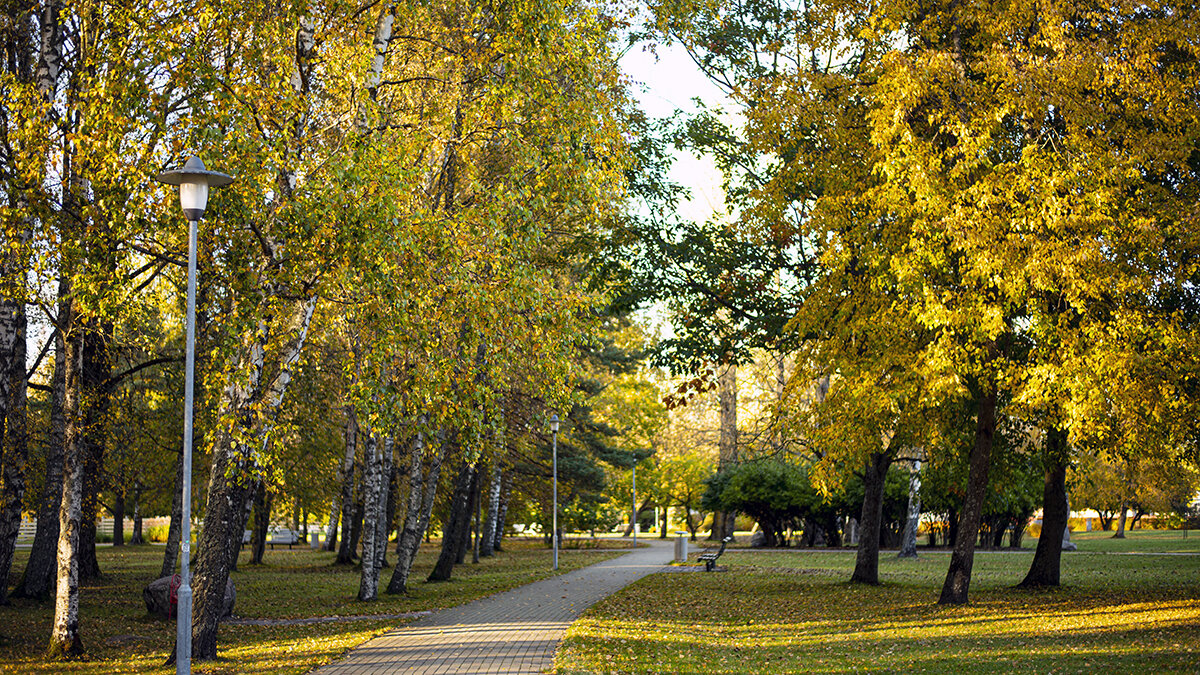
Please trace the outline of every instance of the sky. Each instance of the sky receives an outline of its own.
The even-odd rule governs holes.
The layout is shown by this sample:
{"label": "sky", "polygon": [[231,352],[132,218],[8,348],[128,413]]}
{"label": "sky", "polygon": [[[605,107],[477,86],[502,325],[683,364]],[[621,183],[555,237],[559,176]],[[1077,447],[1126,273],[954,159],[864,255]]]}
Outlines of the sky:
{"label": "sky", "polygon": [[[727,101],[723,92],[709,81],[700,71],[683,48],[677,45],[659,46],[654,52],[634,45],[621,59],[622,70],[635,82],[632,92],[648,116],[658,119],[670,118],[678,109],[691,114],[698,110],[692,99],[701,98],[711,107]],[[704,222],[716,210],[722,209],[724,195],[721,186],[721,176],[711,158],[697,158],[686,152],[677,152],[669,178],[691,190],[691,199],[680,206],[679,215],[688,220]]]}

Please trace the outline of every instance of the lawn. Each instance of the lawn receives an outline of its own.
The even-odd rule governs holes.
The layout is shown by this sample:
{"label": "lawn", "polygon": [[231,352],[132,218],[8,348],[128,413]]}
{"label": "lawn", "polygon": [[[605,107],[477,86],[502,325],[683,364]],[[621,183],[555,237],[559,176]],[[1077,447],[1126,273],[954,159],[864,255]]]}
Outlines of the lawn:
{"label": "lawn", "polygon": [[985,673],[1200,672],[1200,555],[1177,555],[1181,552],[1200,553],[1200,536],[1183,540],[1180,532],[1133,531],[1125,541],[1110,539],[1111,533],[1086,533],[1073,537],[1081,551],[1063,554],[1063,587],[1046,592],[1015,589],[1032,559],[1032,549],[976,553],[970,606],[944,608],[935,604],[949,559],[947,551],[922,551],[919,560],[900,560],[886,553],[881,557],[881,587],[864,587],[846,583],[854,564],[854,551],[729,551],[719,562],[729,564],[726,573],[654,574],[595,606],[573,625],[556,657],[557,673],[839,673],[858,672]]}
{"label": "lawn", "polygon": [[[411,592],[406,596],[382,596],[378,602],[366,603],[355,601],[360,577],[358,570],[333,564],[334,554],[303,549],[266,551],[262,566],[250,566],[245,551],[233,576],[237,594],[235,616],[272,619],[389,614],[450,607],[550,576],[550,552],[538,541],[506,541],[506,551],[475,565],[469,562],[455,568],[453,581],[435,584],[424,582],[436,559],[438,544],[424,546],[412,573]],[[174,644],[175,623],[147,616],[141,590],[158,573],[164,549],[160,546],[99,547],[98,552],[103,578],[83,585],[81,592],[81,634],[88,655],[82,660],[64,663],[44,661],[53,614],[53,601],[42,604],[16,599],[10,607],[0,607],[0,673],[44,674],[73,673],[173,673],[175,669],[162,666]],[[334,660],[347,650],[405,621],[375,619],[295,626],[222,625],[219,635],[220,660],[193,663],[193,672],[210,674],[303,673]],[[612,551],[564,550],[560,556],[560,573],[620,555]],[[18,551],[11,580],[15,584],[24,566],[27,550]],[[391,575],[389,567],[380,578],[384,587]]]}

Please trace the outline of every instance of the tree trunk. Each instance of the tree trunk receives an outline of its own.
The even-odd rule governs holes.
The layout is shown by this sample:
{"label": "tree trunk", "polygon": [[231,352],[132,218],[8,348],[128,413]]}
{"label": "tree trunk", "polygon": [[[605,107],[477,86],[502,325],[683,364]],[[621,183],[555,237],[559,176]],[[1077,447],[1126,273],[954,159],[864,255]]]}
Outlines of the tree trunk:
{"label": "tree trunk", "polygon": [[343,430],[343,436],[345,452],[338,469],[337,480],[341,485],[341,489],[333,498],[330,510],[329,522],[326,532],[325,550],[331,552],[337,551],[339,522],[343,519],[343,505],[352,500],[354,459],[355,454],[357,426],[353,416],[354,412],[353,406],[344,406],[346,420]]}
{"label": "tree trunk", "polygon": [[[263,481],[257,481],[252,490],[252,496],[254,519],[254,526],[251,536],[251,556],[250,565],[261,565],[265,554],[266,544],[266,538],[269,527],[271,507],[271,499],[268,495],[267,484]],[[241,533],[244,537],[244,527]]]}
{"label": "tree trunk", "polygon": [[850,580],[852,583],[879,584],[878,573],[878,566],[882,520],[883,493],[887,472],[892,460],[891,452],[876,452],[871,454],[863,474],[864,488],[864,497],[860,519],[859,541],[855,569]]}
{"label": "tree trunk", "polygon": [[443,532],[441,552],[433,570],[427,580],[432,582],[449,580],[462,543],[462,531],[468,527],[469,511],[472,485],[475,473],[474,466],[464,459],[457,478]]}
{"label": "tree trunk", "polygon": [[121,486],[117,486],[114,497],[112,542],[113,546],[124,546],[124,540],[125,497]]}
{"label": "tree trunk", "polygon": [[84,451],[84,480],[82,498],[82,526],[79,543],[79,573],[81,581],[98,578],[101,572],[96,554],[96,521],[99,515],[99,493],[101,489],[108,420],[111,397],[108,387],[108,381],[112,374],[109,347],[113,332],[112,323],[90,318],[76,323],[76,329],[82,331],[83,351],[80,385],[83,389],[80,401],[83,420],[82,438]]}
{"label": "tree trunk", "polygon": [[1067,502],[1067,467],[1071,453],[1067,445],[1067,431],[1055,426],[1047,430],[1044,453],[1046,471],[1042,486],[1042,533],[1038,538],[1038,547],[1029,571],[1019,585],[1028,589],[1059,585],[1062,566],[1062,537],[1067,528],[1068,509]]}
{"label": "tree trunk", "polygon": [[1128,501],[1124,498],[1122,498],[1122,502],[1119,508],[1119,513],[1117,529],[1113,537],[1119,539],[1125,538],[1125,532],[1127,521]]}
{"label": "tree trunk", "polygon": [[[410,486],[403,528],[398,538],[396,553],[397,558],[387,590],[389,594],[406,593],[408,580],[423,537],[426,533],[435,498],[442,465],[448,444],[443,434],[439,434],[438,446],[433,452],[425,453],[424,432],[419,432],[415,438],[410,460],[409,482]],[[428,468],[423,471],[426,453],[428,456]]]}
{"label": "tree trunk", "polygon": [[140,509],[142,488],[140,482],[135,482],[133,497],[133,526],[130,545],[140,545],[144,543],[143,532],[143,520]]}
{"label": "tree trunk", "polygon": [[[193,588],[192,658],[197,659],[213,659],[217,657],[217,629],[224,607],[226,584],[239,553],[244,527],[246,502],[251,479],[256,469],[254,449],[236,442],[229,430],[221,430],[214,441],[204,524],[200,533]],[[231,381],[222,395],[221,418],[235,421],[239,435],[251,436],[258,447],[266,447],[272,425],[273,415],[278,411],[291,380],[291,373],[304,348],[316,301],[313,295],[298,308],[289,326],[293,336],[282,348],[275,364],[275,376],[267,385],[262,381],[266,367],[266,348],[272,337],[269,324],[263,323],[250,346],[241,357],[246,379]],[[302,30],[297,42],[303,42],[304,34]],[[269,291],[268,298],[277,297]]]}
{"label": "tree trunk", "polygon": [[0,301],[0,455],[3,459],[0,480],[3,484],[0,494],[0,606],[9,604],[7,593],[9,576],[19,532],[26,486],[26,473],[28,454],[28,443],[26,419],[26,320],[23,302],[4,299]]}
{"label": "tree trunk", "polygon": [[[65,401],[66,395],[66,349],[60,331],[55,338],[55,363],[52,379],[50,419],[45,478],[37,518],[37,527],[34,540],[22,579],[13,593],[14,597],[47,599],[53,591],[56,578],[56,550],[59,533],[59,513],[63,491],[63,463],[66,434]],[[70,315],[69,299],[60,304],[59,316]],[[60,297],[64,297],[63,286],[60,284]]]}
{"label": "tree trunk", "polygon": [[365,512],[365,465],[364,463],[362,479],[356,490],[356,497],[352,514],[350,535],[346,547],[352,563],[355,558],[359,558],[359,554],[364,524]]}
{"label": "tree trunk", "polygon": [[57,554],[57,572],[53,626],[50,639],[49,654],[51,658],[79,656],[83,651],[79,628],[79,559],[78,550],[82,517],[85,453],[84,404],[80,399],[85,390],[80,381],[83,373],[84,349],[83,330],[71,331],[72,317],[60,317],[60,326],[65,328],[66,362],[66,394],[64,409],[66,424],[66,441],[63,466],[63,492],[59,515],[59,536]]}
{"label": "tree trunk", "polygon": [[458,540],[455,558],[455,564],[462,564],[465,560],[466,554],[470,547],[471,539],[471,520],[476,508],[480,486],[480,473],[478,465],[471,465],[471,480],[465,510],[460,514],[461,524],[458,530]]}
{"label": "tree trunk", "polygon": [[358,421],[353,406],[348,406],[348,416],[346,436],[347,449],[346,454],[354,457],[353,465],[346,475],[342,490],[341,539],[336,560],[336,564],[352,564],[355,558],[357,539],[355,532],[359,524],[361,497],[358,492],[363,463],[357,450],[358,442]]}
{"label": "tree trunk", "polygon": [[398,473],[394,464],[394,438],[390,435],[385,439],[384,470],[386,490],[385,497],[385,510],[381,521],[377,549],[377,553],[380,569],[386,569],[389,565],[386,558],[388,541],[391,533],[394,529],[396,506],[398,495]]}
{"label": "tree trunk", "polygon": [[360,587],[357,598],[361,601],[372,601],[377,599],[378,593],[379,563],[377,555],[381,513],[381,502],[386,498],[381,484],[384,479],[382,472],[382,452],[379,446],[377,435],[368,429],[365,433],[362,494],[362,499],[364,506],[364,521],[362,546]]}
{"label": "tree trunk", "polygon": [[226,585],[234,560],[238,555],[243,532],[245,505],[250,496],[249,473],[253,468],[252,451],[244,445],[237,445],[227,432],[221,431],[215,441],[205,516],[197,547],[195,571],[191,581],[194,597],[192,643],[192,658],[197,659],[216,659],[217,629],[223,609]]}
{"label": "tree trunk", "polygon": [[633,531],[633,528],[637,522],[638,515],[651,505],[654,497],[646,496],[641,504],[637,506],[635,510],[633,510],[631,520],[625,530],[623,537],[627,537],[631,535]]}
{"label": "tree trunk", "polygon": [[980,397],[978,402],[976,434],[969,465],[968,485],[956,541],[938,604],[967,604],[973,561],[975,539],[978,533],[983,504],[986,497],[990,457],[994,438],[995,426],[996,390],[990,383],[987,390]]}
{"label": "tree trunk", "polygon": [[158,578],[174,575],[177,568],[179,547],[182,530],[183,486],[183,457],[181,451],[176,457],[176,470],[175,487],[172,499],[172,509],[163,561]]}
{"label": "tree trunk", "polygon": [[903,558],[918,558],[916,547],[917,534],[920,518],[920,460],[914,460],[910,475],[907,517],[901,543],[901,547],[898,557]]}
{"label": "tree trunk", "polygon": [[512,485],[512,471],[502,473],[501,484],[501,488],[498,514],[494,530],[494,538],[493,549],[498,552],[502,550],[502,542],[506,525],[506,516]]}
{"label": "tree trunk", "polygon": [[482,523],[481,512],[483,497],[482,480],[483,470],[477,470],[477,474],[474,480],[476,487],[473,493],[474,508],[472,509],[474,513],[474,522],[473,526],[474,534],[474,541],[472,549],[472,563],[475,564],[479,563],[480,555],[480,539],[482,535],[481,528]]}
{"label": "tree trunk", "polygon": [[482,557],[490,557],[494,555],[496,540],[496,524],[498,520],[502,478],[501,462],[497,459],[493,461],[491,481],[489,485],[487,502],[488,502],[487,516],[482,528],[481,541],[478,554]]}
{"label": "tree trunk", "polygon": [[[730,362],[720,374],[718,382],[718,397],[720,414],[719,452],[718,471],[726,471],[738,462],[737,393],[738,395],[737,366]],[[717,511],[713,517],[713,526],[708,539],[719,541],[733,535],[736,514]]]}

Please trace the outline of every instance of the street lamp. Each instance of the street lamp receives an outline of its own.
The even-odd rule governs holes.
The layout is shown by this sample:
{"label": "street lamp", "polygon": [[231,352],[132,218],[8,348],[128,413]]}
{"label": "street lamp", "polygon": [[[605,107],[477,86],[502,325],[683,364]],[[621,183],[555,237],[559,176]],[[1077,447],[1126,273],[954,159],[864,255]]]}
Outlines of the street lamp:
{"label": "street lamp", "polygon": [[192,592],[189,575],[191,500],[191,456],[192,452],[195,339],[195,313],[198,223],[206,210],[209,188],[225,186],[234,181],[231,176],[206,169],[198,157],[192,156],[182,168],[161,173],[155,178],[161,183],[178,186],[182,210],[189,222],[186,340],[184,425],[183,432],[182,529],[180,547],[180,585],[177,592],[177,628],[176,669],[177,675],[190,675],[192,612]]}
{"label": "street lamp", "polygon": [[632,467],[632,519],[633,545],[636,550],[637,546],[637,538],[638,530],[637,519],[638,513],[637,504],[636,481],[636,456],[635,461]]}
{"label": "street lamp", "polygon": [[557,516],[557,436],[559,429],[560,421],[556,413],[551,415],[550,424],[553,439],[552,444],[553,506],[552,532],[553,548],[553,570],[558,570],[558,560],[559,544],[558,539]]}

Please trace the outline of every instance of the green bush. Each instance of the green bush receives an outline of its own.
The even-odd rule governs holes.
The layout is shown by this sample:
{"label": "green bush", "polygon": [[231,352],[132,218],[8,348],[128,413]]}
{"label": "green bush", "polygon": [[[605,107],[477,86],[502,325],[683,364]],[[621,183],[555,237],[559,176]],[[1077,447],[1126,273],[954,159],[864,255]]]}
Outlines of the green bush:
{"label": "green bush", "polygon": [[148,527],[144,533],[144,538],[150,542],[166,542],[168,537],[169,527],[165,525]]}

